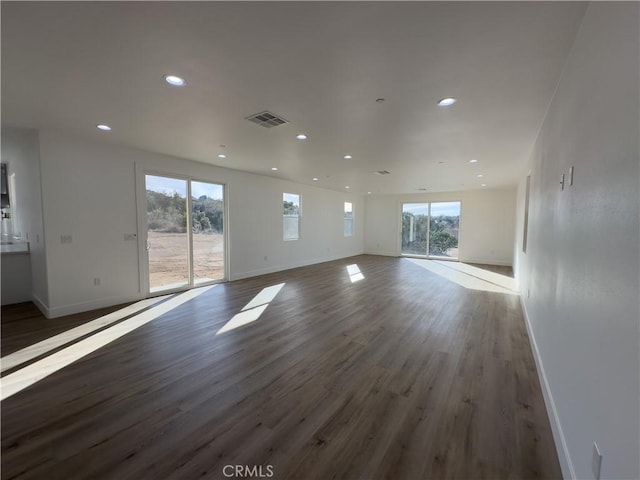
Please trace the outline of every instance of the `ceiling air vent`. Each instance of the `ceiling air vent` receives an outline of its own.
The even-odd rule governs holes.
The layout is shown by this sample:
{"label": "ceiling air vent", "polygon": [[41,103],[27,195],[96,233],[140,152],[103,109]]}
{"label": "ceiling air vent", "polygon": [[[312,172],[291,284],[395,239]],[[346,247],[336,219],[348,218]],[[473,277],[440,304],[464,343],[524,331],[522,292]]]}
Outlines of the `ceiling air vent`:
{"label": "ceiling air vent", "polygon": [[378,171],[372,172],[377,175],[388,175],[392,172],[385,170],[380,170]]}
{"label": "ceiling air vent", "polygon": [[266,128],[270,128],[284,124],[289,122],[287,120],[277,115],[267,111],[258,113],[245,118],[252,122],[262,126]]}

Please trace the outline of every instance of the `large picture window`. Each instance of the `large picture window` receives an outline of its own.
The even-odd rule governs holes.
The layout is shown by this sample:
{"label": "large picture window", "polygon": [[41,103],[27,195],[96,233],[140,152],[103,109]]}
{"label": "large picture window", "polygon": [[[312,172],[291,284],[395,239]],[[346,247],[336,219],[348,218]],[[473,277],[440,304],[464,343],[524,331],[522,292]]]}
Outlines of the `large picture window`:
{"label": "large picture window", "polygon": [[288,193],[283,193],[283,238],[285,241],[296,240],[300,239],[300,195]]}

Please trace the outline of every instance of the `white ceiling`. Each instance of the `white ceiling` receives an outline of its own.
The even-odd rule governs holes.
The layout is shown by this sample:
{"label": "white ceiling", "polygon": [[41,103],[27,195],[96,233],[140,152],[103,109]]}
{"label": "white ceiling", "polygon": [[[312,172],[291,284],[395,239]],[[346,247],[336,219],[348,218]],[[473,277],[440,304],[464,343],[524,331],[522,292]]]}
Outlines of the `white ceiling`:
{"label": "white ceiling", "polygon": [[[411,193],[423,188],[434,192],[514,185],[537,134],[586,6],[576,2],[278,2],[159,2],[2,2],[2,121],[4,125],[59,129],[147,150],[344,191],[345,184],[357,193]],[[291,122],[269,130],[249,122],[244,117],[268,109]],[[167,72],[181,75],[189,82],[182,88],[168,86],[162,79]],[[450,108],[437,107],[436,101],[445,96],[457,96],[458,102]],[[105,122],[114,129],[105,134],[94,127]],[[307,141],[295,140],[299,131],[310,135]],[[385,168],[392,175],[378,176],[371,172]],[[227,159],[217,159],[223,143]]]}

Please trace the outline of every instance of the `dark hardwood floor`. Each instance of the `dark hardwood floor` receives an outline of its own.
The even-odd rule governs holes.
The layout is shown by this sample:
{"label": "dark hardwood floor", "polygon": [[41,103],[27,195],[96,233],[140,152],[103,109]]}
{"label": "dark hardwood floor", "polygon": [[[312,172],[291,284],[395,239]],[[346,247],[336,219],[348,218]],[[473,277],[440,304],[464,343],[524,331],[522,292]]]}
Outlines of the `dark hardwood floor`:
{"label": "dark hardwood floor", "polygon": [[[473,479],[562,478],[518,297],[463,288],[404,259],[365,255],[220,285],[2,401],[2,479],[225,479],[224,465],[262,466],[261,474],[277,479]],[[50,334],[51,324],[36,315],[24,329],[17,320],[21,307],[3,309],[3,349],[42,339],[37,322]],[[284,286],[257,321],[216,336],[217,331],[265,287],[285,282]],[[345,266],[356,263],[365,278],[352,284]],[[54,321],[70,327],[91,317],[83,315]]]}

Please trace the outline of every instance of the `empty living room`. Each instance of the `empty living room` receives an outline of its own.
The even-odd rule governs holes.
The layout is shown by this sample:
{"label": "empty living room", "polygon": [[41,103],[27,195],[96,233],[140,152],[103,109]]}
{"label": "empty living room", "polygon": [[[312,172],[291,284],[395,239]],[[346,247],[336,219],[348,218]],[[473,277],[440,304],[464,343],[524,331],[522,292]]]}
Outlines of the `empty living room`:
{"label": "empty living room", "polygon": [[319,479],[353,480],[640,479],[640,2],[485,1],[166,1],[60,2],[2,1],[1,8],[1,225],[0,478],[4,479]]}

